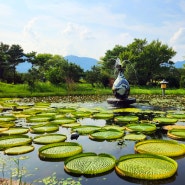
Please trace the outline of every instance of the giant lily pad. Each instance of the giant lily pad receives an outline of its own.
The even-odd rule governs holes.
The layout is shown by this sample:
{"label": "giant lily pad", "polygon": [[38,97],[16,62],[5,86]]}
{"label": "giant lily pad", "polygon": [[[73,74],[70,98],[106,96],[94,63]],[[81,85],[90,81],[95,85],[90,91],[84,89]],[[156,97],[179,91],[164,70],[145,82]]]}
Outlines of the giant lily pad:
{"label": "giant lily pad", "polygon": [[124,133],[125,132],[113,129],[105,130],[107,129],[102,129],[97,131],[96,131],[90,134],[89,137],[90,139],[97,140],[110,140],[117,139],[123,137]]}
{"label": "giant lily pad", "polygon": [[0,149],[1,149],[17,146],[24,145],[28,144],[32,142],[32,140],[29,136],[23,135],[14,135],[10,136],[5,136],[0,138]]}
{"label": "giant lily pad", "polygon": [[178,120],[175,118],[159,117],[155,117],[153,120],[153,121],[158,123],[161,124],[169,124],[167,125],[171,124],[175,124]]}
{"label": "giant lily pad", "polygon": [[49,144],[41,147],[40,149],[39,147],[39,156],[42,158],[47,159],[45,158],[52,159],[52,158],[55,159],[64,158],[72,156],[78,154],[82,152],[82,146],[77,143],[73,142],[61,142],[59,143]]}
{"label": "giant lily pad", "polygon": [[43,116],[35,115],[33,116],[27,117],[28,122],[45,122],[53,120],[53,116]]}
{"label": "giant lily pad", "polygon": [[79,134],[84,135],[89,134],[97,130],[101,129],[101,127],[92,125],[84,125],[80,126],[72,128],[72,131],[78,131]]}
{"label": "giant lily pad", "polygon": [[146,135],[142,134],[128,134],[124,136],[125,141],[126,140],[130,140],[139,141],[146,139]]}
{"label": "giant lily pad", "polygon": [[151,140],[142,141],[136,144],[135,147],[135,151],[137,151],[139,153],[148,153],[160,155],[164,155],[170,157],[174,157],[178,156],[183,155],[185,154],[185,145],[183,144],[177,143],[176,141],[155,139],[151,139]]}
{"label": "giant lily pad", "polygon": [[5,154],[12,155],[17,155],[26,153],[30,152],[34,150],[34,146],[30,145],[27,145],[23,146],[18,146],[9,148],[4,151]]}
{"label": "giant lily pad", "polygon": [[122,176],[126,176],[134,178],[152,180],[163,179],[168,178],[172,176],[176,173],[178,166],[177,162],[174,160],[168,157],[164,156],[149,154],[130,154],[120,157],[120,158],[117,163],[115,168],[117,173]]}
{"label": "giant lily pad", "polygon": [[59,126],[57,125],[51,124],[47,123],[49,124],[40,124],[35,126],[31,126],[30,128],[30,132],[33,133],[41,133],[50,132],[54,132],[59,130]]}
{"label": "giant lily pad", "polygon": [[114,117],[114,114],[113,113],[105,112],[99,112],[101,113],[97,113],[92,116],[94,119],[110,119]]}
{"label": "giant lily pad", "polygon": [[107,154],[100,154],[98,155],[94,153],[82,153],[84,154],[80,154],[73,156],[75,157],[71,157],[64,161],[64,168],[68,173],[83,174],[92,175],[96,175],[109,171],[113,169],[115,165],[116,159],[114,156]]}
{"label": "giant lily pad", "polygon": [[52,121],[51,122],[51,123],[59,125],[67,124],[76,122],[76,119],[74,118],[69,118],[63,117],[65,118],[59,118]]}
{"label": "giant lily pad", "polygon": [[126,130],[130,131],[131,132],[135,132],[133,131],[138,132],[146,132],[150,133],[155,131],[156,129],[156,125],[155,124],[143,123],[138,124],[134,123],[130,124],[127,124],[126,126]]}
{"label": "giant lily pad", "polygon": [[67,136],[62,134],[44,134],[46,135],[36,136],[34,137],[33,140],[34,143],[43,144],[48,144],[52,143],[61,142],[65,141],[67,138]]}
{"label": "giant lily pad", "polygon": [[133,115],[129,116],[117,116],[113,119],[117,122],[124,122],[122,123],[131,122],[137,122],[139,118],[136,116],[131,116]]}
{"label": "giant lily pad", "polygon": [[28,133],[29,129],[28,128],[20,127],[16,127],[14,128],[10,128],[7,130],[0,133],[0,135],[11,135],[20,134],[24,134]]}
{"label": "giant lily pad", "polygon": [[9,115],[11,116],[0,116],[0,122],[7,122],[16,120],[16,118],[17,117],[13,116]]}
{"label": "giant lily pad", "polygon": [[185,129],[172,129],[168,131],[167,134],[170,138],[177,139],[183,139],[184,141],[185,137]]}

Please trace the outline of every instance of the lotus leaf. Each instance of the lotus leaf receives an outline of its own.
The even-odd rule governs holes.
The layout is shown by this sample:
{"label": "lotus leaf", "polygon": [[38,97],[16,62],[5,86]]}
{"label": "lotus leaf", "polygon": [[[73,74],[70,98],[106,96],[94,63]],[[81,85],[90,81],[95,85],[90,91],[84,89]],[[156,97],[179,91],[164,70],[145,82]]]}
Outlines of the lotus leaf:
{"label": "lotus leaf", "polygon": [[138,124],[134,123],[130,124],[127,124],[126,126],[126,130],[130,131],[131,132],[135,131],[138,132],[152,132],[156,131],[156,125],[155,124],[143,123]]}
{"label": "lotus leaf", "polygon": [[58,125],[48,124],[38,124],[40,125],[32,126],[30,128],[30,132],[33,133],[41,133],[50,132],[54,132],[59,130],[59,126]]}
{"label": "lotus leaf", "polygon": [[86,111],[78,111],[72,114],[74,115],[74,116],[78,118],[89,117],[90,117],[92,113],[89,111],[84,112]]}
{"label": "lotus leaf", "polygon": [[16,120],[16,117],[14,116],[0,116],[0,122],[7,122]]}
{"label": "lotus leaf", "polygon": [[150,139],[152,140],[141,141],[136,144],[134,149],[139,153],[149,153],[153,154],[162,155],[170,157],[174,157],[184,155],[185,153],[185,145],[183,144],[177,143],[176,141],[155,139]]}
{"label": "lotus leaf", "polygon": [[117,116],[113,119],[117,122],[124,122],[122,123],[129,122],[137,122],[139,118],[136,116]]}
{"label": "lotus leaf", "polygon": [[126,176],[134,178],[152,180],[163,179],[168,178],[172,176],[176,173],[178,166],[177,162],[174,160],[168,157],[164,156],[149,154],[130,154],[120,157],[120,158],[117,163],[115,169],[118,174],[122,176]]}
{"label": "lotus leaf", "polygon": [[78,131],[79,134],[84,135],[89,134],[97,130],[101,129],[101,127],[92,125],[84,125],[80,126],[72,128],[72,131]]}
{"label": "lotus leaf", "polygon": [[185,129],[172,129],[168,131],[167,134],[170,138],[177,139],[185,139]]}
{"label": "lotus leaf", "polygon": [[76,109],[74,108],[69,108],[71,107],[67,108],[61,108],[57,110],[58,112],[63,113],[72,113],[76,111]]}
{"label": "lotus leaf", "polygon": [[155,117],[153,120],[153,121],[158,123],[161,124],[175,124],[178,120],[175,118],[159,117]]}
{"label": "lotus leaf", "polygon": [[124,136],[124,139],[127,140],[139,140],[140,141],[146,139],[146,135],[142,134],[126,134],[128,135]]}
{"label": "lotus leaf", "polygon": [[32,142],[32,140],[29,136],[23,135],[14,135],[10,136],[5,136],[0,138],[0,149],[1,149],[17,146],[24,145],[28,144]]}
{"label": "lotus leaf", "polygon": [[123,131],[120,131],[112,129],[109,130],[103,129],[96,131],[90,134],[89,137],[90,139],[97,140],[108,140],[117,139],[123,137],[124,133]]}
{"label": "lotus leaf", "polygon": [[118,109],[114,109],[113,112],[116,113],[121,113],[123,112],[128,113],[126,112],[131,113],[137,113],[143,111],[141,109],[137,108],[116,108]]}
{"label": "lotus leaf", "polygon": [[114,114],[113,113],[99,112],[101,113],[97,113],[92,116],[94,119],[109,119],[114,117]]}
{"label": "lotus leaf", "polygon": [[92,175],[96,175],[112,170],[114,167],[116,162],[116,158],[114,156],[107,154],[101,154],[97,155],[94,153],[82,153],[84,154],[80,154],[73,156],[75,157],[71,157],[64,161],[64,168],[68,173],[83,174]]}
{"label": "lotus leaf", "polygon": [[61,143],[48,144],[39,148],[39,156],[42,158],[46,158],[50,159],[54,158],[56,159],[69,157],[80,153],[82,152],[82,146],[77,143],[73,142],[59,142]]}
{"label": "lotus leaf", "polygon": [[20,134],[24,134],[28,133],[29,129],[27,128],[20,127],[16,127],[14,128],[10,128],[7,130],[3,132],[1,132],[1,135],[13,135]]}
{"label": "lotus leaf", "polygon": [[23,146],[18,146],[6,149],[4,152],[5,154],[12,155],[17,155],[26,153],[30,152],[34,150],[34,146],[30,145],[27,146],[27,145]]}

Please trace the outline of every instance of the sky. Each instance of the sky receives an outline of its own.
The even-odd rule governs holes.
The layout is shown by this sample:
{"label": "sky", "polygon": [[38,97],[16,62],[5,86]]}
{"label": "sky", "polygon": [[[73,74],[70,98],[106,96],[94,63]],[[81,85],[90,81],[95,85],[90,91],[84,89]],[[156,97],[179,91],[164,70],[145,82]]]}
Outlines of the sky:
{"label": "sky", "polygon": [[26,54],[30,52],[57,54],[64,56],[69,55],[76,55],[82,57],[90,57],[98,60],[100,57],[105,56],[106,50],[112,50],[117,45],[126,46],[134,41],[135,38],[140,39],[146,39],[149,43],[155,40],[158,40],[172,48],[178,53],[171,59],[175,62],[185,60],[185,0],[15,0],[0,0],[0,42],[10,45],[17,44],[21,46]]}

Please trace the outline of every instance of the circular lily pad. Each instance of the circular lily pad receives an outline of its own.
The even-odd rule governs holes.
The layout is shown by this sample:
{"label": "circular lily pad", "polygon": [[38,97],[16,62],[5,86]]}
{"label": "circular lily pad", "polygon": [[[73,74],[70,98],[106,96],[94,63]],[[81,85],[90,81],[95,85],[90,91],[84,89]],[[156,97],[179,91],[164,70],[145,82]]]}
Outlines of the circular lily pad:
{"label": "circular lily pad", "polygon": [[39,156],[42,158],[47,159],[45,158],[52,159],[56,159],[69,157],[80,153],[82,152],[82,146],[77,143],[73,142],[63,142],[59,143],[50,144],[43,146],[40,148],[39,149]]}
{"label": "circular lily pad", "polygon": [[107,125],[103,127],[103,128],[107,130],[112,129],[119,130],[120,131],[124,131],[125,129],[125,127],[124,126],[112,125]]}
{"label": "circular lily pad", "polygon": [[14,128],[10,128],[7,130],[0,133],[2,135],[13,135],[20,134],[24,134],[28,133],[29,129],[27,128],[20,127],[16,127]]}
{"label": "circular lily pad", "polygon": [[12,155],[17,155],[26,153],[30,152],[34,150],[34,146],[30,145],[26,146],[28,145],[24,146],[18,146],[6,149],[4,152],[5,154]]}
{"label": "circular lily pad", "polygon": [[183,144],[177,143],[176,141],[166,140],[162,140],[152,139],[150,140],[142,141],[136,144],[134,149],[139,153],[148,153],[160,155],[164,155],[170,157],[174,157],[178,156],[183,155],[185,154],[185,145]]}
{"label": "circular lily pad", "polygon": [[89,134],[97,130],[101,129],[101,127],[92,125],[84,125],[80,126],[72,128],[72,131],[78,131],[79,134],[84,135]]}
{"label": "circular lily pad", "polygon": [[102,112],[104,113],[99,112],[101,113],[97,113],[92,116],[94,119],[109,119],[114,117],[114,115],[115,114],[111,113]]}
{"label": "circular lily pad", "polygon": [[71,128],[81,126],[81,124],[77,122],[74,123],[64,124],[63,123],[62,127]]}
{"label": "circular lily pad", "polygon": [[115,169],[118,174],[122,176],[126,176],[134,178],[152,180],[163,179],[168,178],[172,176],[176,173],[178,166],[177,162],[174,160],[168,157],[164,156],[149,154],[130,154],[120,157],[120,158],[117,163]]}
{"label": "circular lily pad", "polygon": [[23,135],[14,135],[10,136],[5,136],[0,138],[0,149],[1,149],[17,146],[24,145],[28,144],[32,142],[32,140],[29,136]]}
{"label": "circular lily pad", "polygon": [[30,132],[33,133],[41,133],[50,132],[54,132],[59,130],[59,126],[58,125],[48,124],[38,124],[40,125],[32,126],[30,128]]}
{"label": "circular lily pad", "polygon": [[27,117],[27,121],[30,122],[45,122],[50,121],[54,118],[51,116],[43,116],[35,115],[33,116]]}
{"label": "circular lily pad", "polygon": [[142,134],[128,134],[124,136],[125,141],[126,140],[130,140],[139,141],[146,139],[146,135]]}
{"label": "circular lily pad", "polygon": [[184,141],[185,137],[185,129],[172,129],[167,132],[167,136],[174,139],[183,139]]}
{"label": "circular lily pad", "polygon": [[122,123],[131,122],[137,122],[139,118],[136,116],[117,116],[113,119],[117,122],[124,122]]}
{"label": "circular lily pad", "polygon": [[153,121],[158,123],[161,124],[169,124],[167,125],[171,124],[175,124],[178,120],[175,118],[159,117],[155,117],[153,120]]}
{"label": "circular lily pad", "polygon": [[0,116],[0,122],[7,122],[16,120],[16,117],[14,116]]}
{"label": "circular lily pad", "polygon": [[108,130],[101,129],[101,130],[96,131],[90,134],[89,137],[90,139],[97,140],[110,140],[117,139],[123,137],[124,133],[123,131],[116,130],[112,129]]}
{"label": "circular lily pad", "polygon": [[59,118],[52,121],[51,122],[51,123],[59,125],[67,124],[76,122],[76,119],[74,118],[70,118],[62,117],[64,118]]}
{"label": "circular lily pad", "polygon": [[178,114],[174,113],[172,114],[168,114],[167,117],[172,118],[181,119],[185,119],[185,114]]}
{"label": "circular lily pad", "polygon": [[133,131],[138,132],[152,132],[156,131],[156,125],[155,124],[143,123],[138,124],[134,123],[130,124],[127,124],[126,126],[126,130],[130,131],[131,132],[135,132]]}
{"label": "circular lily pad", "polygon": [[137,108],[116,108],[118,109],[114,109],[113,112],[116,113],[123,113],[121,112],[130,113],[137,113],[143,111],[141,109]]}
{"label": "circular lily pad", "polygon": [[67,136],[62,134],[44,134],[46,135],[36,136],[33,138],[33,142],[39,144],[48,144],[52,143],[61,142],[65,141],[67,138]]}
{"label": "circular lily pad", "polygon": [[113,169],[115,165],[116,159],[114,156],[107,154],[101,154],[97,155],[94,153],[82,153],[84,154],[80,154],[73,156],[75,157],[71,157],[64,161],[64,169],[69,173],[81,174],[92,175],[96,175],[109,171]]}
{"label": "circular lily pad", "polygon": [[166,130],[179,129],[185,129],[185,126],[183,125],[167,125],[163,126],[163,129]]}

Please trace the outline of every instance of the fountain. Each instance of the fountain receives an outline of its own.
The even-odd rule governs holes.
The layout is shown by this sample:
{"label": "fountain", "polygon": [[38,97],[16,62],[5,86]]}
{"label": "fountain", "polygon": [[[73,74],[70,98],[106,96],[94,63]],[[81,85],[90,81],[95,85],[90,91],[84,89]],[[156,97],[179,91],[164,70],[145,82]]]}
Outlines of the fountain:
{"label": "fountain", "polygon": [[118,58],[116,59],[115,68],[118,73],[117,79],[114,82],[112,87],[113,93],[115,97],[116,98],[108,98],[107,101],[109,104],[113,104],[115,106],[119,106],[123,107],[128,106],[131,104],[136,102],[136,99],[134,98],[128,97],[130,92],[130,87],[129,83],[126,79],[124,75],[124,70],[128,61],[126,60],[122,61]]}

